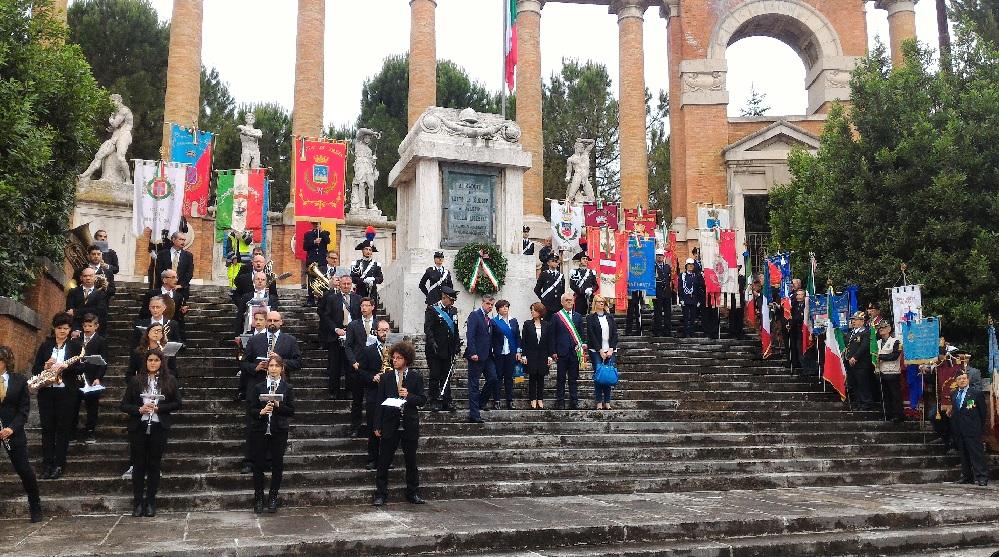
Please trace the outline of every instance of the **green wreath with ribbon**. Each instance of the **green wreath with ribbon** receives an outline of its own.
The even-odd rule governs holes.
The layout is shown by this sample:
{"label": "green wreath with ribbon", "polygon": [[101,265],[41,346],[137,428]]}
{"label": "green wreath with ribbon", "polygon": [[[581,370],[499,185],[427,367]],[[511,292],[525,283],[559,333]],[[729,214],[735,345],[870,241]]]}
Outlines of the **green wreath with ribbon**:
{"label": "green wreath with ribbon", "polygon": [[507,260],[500,250],[493,245],[478,243],[470,243],[461,248],[456,254],[454,262],[455,275],[470,293],[483,295],[497,293],[504,283],[507,271]]}

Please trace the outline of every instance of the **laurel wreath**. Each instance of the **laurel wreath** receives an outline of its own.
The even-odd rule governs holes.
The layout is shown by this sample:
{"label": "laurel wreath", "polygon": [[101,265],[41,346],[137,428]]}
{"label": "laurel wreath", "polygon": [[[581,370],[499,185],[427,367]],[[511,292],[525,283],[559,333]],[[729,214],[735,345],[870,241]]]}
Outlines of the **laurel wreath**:
{"label": "laurel wreath", "polygon": [[496,246],[479,243],[470,243],[461,248],[455,256],[454,265],[455,275],[466,289],[472,294],[494,294],[503,286],[507,271],[507,260],[500,250]]}

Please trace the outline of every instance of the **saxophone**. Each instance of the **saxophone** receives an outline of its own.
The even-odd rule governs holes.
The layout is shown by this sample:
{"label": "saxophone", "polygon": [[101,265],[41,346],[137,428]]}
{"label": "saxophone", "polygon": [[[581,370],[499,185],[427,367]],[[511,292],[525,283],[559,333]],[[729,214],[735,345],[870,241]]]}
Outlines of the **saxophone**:
{"label": "saxophone", "polygon": [[50,366],[38,374],[30,378],[27,382],[27,387],[32,394],[36,394],[39,390],[62,382],[62,374],[65,369],[86,357],[85,352],[86,345],[85,344],[79,355],[70,358],[62,362],[65,367],[57,371]]}

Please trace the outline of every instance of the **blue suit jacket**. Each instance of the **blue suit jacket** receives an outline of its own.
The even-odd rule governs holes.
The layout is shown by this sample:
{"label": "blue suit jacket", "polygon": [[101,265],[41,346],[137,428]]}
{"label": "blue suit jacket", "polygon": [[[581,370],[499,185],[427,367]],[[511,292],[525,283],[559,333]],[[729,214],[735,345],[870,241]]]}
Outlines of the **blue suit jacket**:
{"label": "blue suit jacket", "polygon": [[[497,356],[502,354],[504,338],[506,338],[496,321],[499,318],[493,318],[492,333],[492,348],[493,354]],[[520,328],[516,318],[511,318],[508,320],[513,336],[513,340],[510,345],[510,354],[516,354],[520,340]]]}
{"label": "blue suit jacket", "polygon": [[487,318],[480,308],[469,314],[466,320],[466,348],[464,354],[465,359],[470,359],[473,355],[478,356],[478,362],[485,361],[491,359],[492,347],[492,331],[494,327],[491,320]]}
{"label": "blue suit jacket", "polygon": [[[553,315],[549,339],[549,353],[557,355],[561,357],[574,357],[576,354],[576,345],[573,334],[566,326],[561,317]],[[577,332],[581,335],[584,335],[583,319],[579,314],[573,311],[571,314],[571,318],[576,327]]]}

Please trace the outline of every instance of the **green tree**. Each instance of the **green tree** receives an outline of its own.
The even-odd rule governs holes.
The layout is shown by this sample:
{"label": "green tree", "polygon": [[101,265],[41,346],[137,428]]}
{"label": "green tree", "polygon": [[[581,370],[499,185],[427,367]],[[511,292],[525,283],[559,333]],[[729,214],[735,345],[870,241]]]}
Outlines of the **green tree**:
{"label": "green tree", "polygon": [[742,117],[760,117],[765,115],[772,108],[766,103],[767,94],[756,90],[754,84],[752,84],[749,98],[747,99],[746,104],[740,111]]}
{"label": "green tree", "polygon": [[669,121],[669,99],[667,91],[660,91],[655,105],[653,107],[651,94],[647,92],[648,120],[647,130],[649,178],[649,188],[650,198],[648,207],[658,211],[663,221],[670,223],[672,218],[670,188],[671,179]]}
{"label": "green tree", "polygon": [[[944,335],[954,343],[982,345],[986,315],[999,311],[995,286],[999,271],[999,163],[999,126],[994,125],[999,109],[999,57],[996,52],[961,44],[960,37],[955,45],[955,72],[931,73],[930,54],[910,41],[905,47],[906,65],[893,71],[885,47],[879,44],[855,71],[851,84],[852,107],[849,113],[837,105],[830,113],[817,156],[796,150],[790,158],[791,183],[770,192],[771,222],[775,246],[802,254],[814,251],[819,256],[820,267],[835,284],[859,283],[862,299],[884,299],[885,289],[900,283],[899,264],[906,263],[910,282],[923,284],[924,315],[942,315]],[[957,57],[970,55],[977,62],[971,65]]]}
{"label": "green tree", "polygon": [[951,0],[951,9],[957,23],[962,29],[969,31],[990,42],[995,46],[999,46],[999,0]]}
{"label": "green tree", "polygon": [[620,155],[618,142],[619,104],[612,92],[610,76],[603,64],[566,59],[560,72],[553,75],[543,90],[544,176],[544,197],[556,199],[564,198],[567,187],[565,180],[567,158],[573,154],[576,138],[595,139],[595,158],[591,176],[597,195],[608,201],[620,200]]}
{"label": "green tree", "polygon": [[160,156],[169,41],[169,26],[159,22],[157,13],[148,0],[79,0],[70,5],[67,16],[70,42],[80,45],[98,83],[112,92],[119,93],[134,115],[133,142],[130,148],[129,157],[157,160]]}
{"label": "green tree", "polygon": [[74,204],[75,175],[86,167],[97,147],[94,122],[105,122],[112,110],[107,93],[97,83],[79,46],[65,43],[66,29],[49,15],[50,3],[36,0],[7,0],[0,3],[0,131],[0,212],[10,225],[0,245],[0,260],[5,264],[0,276],[0,296],[19,299],[36,274],[36,258],[42,256],[61,262],[69,214]]}

